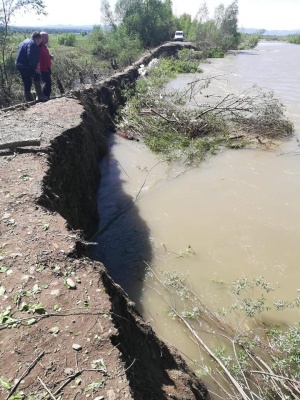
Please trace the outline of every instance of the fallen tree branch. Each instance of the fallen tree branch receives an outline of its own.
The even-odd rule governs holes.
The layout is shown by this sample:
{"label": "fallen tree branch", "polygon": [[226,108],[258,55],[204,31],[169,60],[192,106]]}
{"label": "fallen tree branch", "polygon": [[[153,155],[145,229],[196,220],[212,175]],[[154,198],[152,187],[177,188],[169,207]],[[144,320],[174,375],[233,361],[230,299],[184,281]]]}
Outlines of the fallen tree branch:
{"label": "fallen tree branch", "polygon": [[21,376],[17,381],[14,386],[10,391],[5,400],[8,400],[16,390],[20,383],[30,372],[35,366],[40,359],[44,356],[45,352],[44,351],[38,355],[35,359],[24,372]]}
{"label": "fallen tree branch", "polygon": [[5,149],[7,149],[19,147],[40,146],[41,142],[41,140],[39,139],[27,139],[25,140],[15,141],[3,143],[0,143],[0,150]]}
{"label": "fallen tree branch", "polygon": [[100,369],[83,369],[77,371],[73,374],[69,376],[63,384],[54,392],[54,396],[55,396],[60,393],[63,388],[74,379],[78,376],[82,374],[84,372],[100,372],[106,375],[106,372]]}
{"label": "fallen tree branch", "polygon": [[238,391],[244,400],[248,400],[250,399],[244,391],[243,389],[232,375],[223,363],[210,349],[205,343],[199,336],[197,333],[187,321],[173,308],[171,309],[174,313],[184,324],[190,331],[205,350],[217,363],[222,369],[231,382]]}
{"label": "fallen tree branch", "polygon": [[38,375],[38,379],[41,384],[53,400],[57,400],[55,396],[54,396],[50,390]]}
{"label": "fallen tree branch", "polygon": [[92,315],[96,316],[109,314],[109,312],[96,312],[90,311],[92,312],[84,312],[64,313],[52,313],[40,315],[31,316],[24,318],[16,319],[14,320],[10,323],[0,323],[0,330],[11,328],[12,325],[19,325],[26,321],[31,320],[34,318],[37,320],[34,323],[38,322],[43,319],[51,317],[65,317],[69,316],[86,315]]}
{"label": "fallen tree branch", "polygon": [[[259,371],[251,370],[250,373],[259,374],[269,376],[275,379],[279,380],[283,379],[295,384],[299,385],[299,382],[291,378],[286,377],[263,371]],[[298,392],[300,393],[299,390]]]}

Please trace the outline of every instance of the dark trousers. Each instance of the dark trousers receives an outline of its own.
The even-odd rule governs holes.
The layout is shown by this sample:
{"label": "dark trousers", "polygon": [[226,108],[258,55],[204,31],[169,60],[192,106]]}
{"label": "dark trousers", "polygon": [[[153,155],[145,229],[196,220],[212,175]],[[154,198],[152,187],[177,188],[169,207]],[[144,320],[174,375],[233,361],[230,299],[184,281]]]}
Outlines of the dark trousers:
{"label": "dark trousers", "polygon": [[32,84],[32,80],[35,81],[40,81],[40,76],[34,69],[18,68],[18,70],[21,76],[23,83],[25,92],[30,92],[31,90]]}
{"label": "dark trousers", "polygon": [[43,94],[49,98],[51,93],[52,84],[51,77],[51,71],[50,68],[48,72],[41,72],[41,78],[44,85],[43,86]]}

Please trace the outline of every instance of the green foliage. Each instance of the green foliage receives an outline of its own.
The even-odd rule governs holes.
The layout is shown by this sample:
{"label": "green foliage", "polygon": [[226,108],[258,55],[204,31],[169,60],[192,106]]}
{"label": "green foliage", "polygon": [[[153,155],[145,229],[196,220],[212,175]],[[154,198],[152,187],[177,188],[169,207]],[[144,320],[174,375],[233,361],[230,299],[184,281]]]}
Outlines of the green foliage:
{"label": "green foliage", "polygon": [[104,387],[105,387],[105,380],[103,380],[96,382],[92,382],[85,388],[85,392],[91,391],[93,394],[97,392],[100,389]]}
{"label": "green foliage", "polygon": [[138,37],[144,47],[156,46],[165,41],[170,40],[174,31],[174,18],[172,14],[172,6],[170,1],[150,0],[144,2],[140,0],[136,0],[129,2],[125,0],[118,0],[115,10],[118,17],[121,22],[120,26],[125,28],[126,33],[131,37]]}
{"label": "green foliage", "polygon": [[279,350],[274,355],[273,367],[281,374],[288,370],[296,379],[300,380],[300,325],[299,323],[294,327],[290,327],[286,330],[274,329],[268,331],[268,335],[271,341],[271,345],[274,349]]}
{"label": "green foliage", "polygon": [[193,37],[190,38],[197,43],[200,49],[208,51],[212,50],[214,55],[221,54],[230,49],[237,49],[242,36],[238,31],[238,1],[234,0],[226,9],[222,3],[216,8],[214,18],[209,18],[207,8],[204,6],[200,9],[198,17],[198,23],[196,29],[193,30]]}
{"label": "green foliage", "polygon": [[258,43],[261,38],[261,34],[257,33],[259,34],[241,34],[241,38],[240,43],[238,46],[238,49],[241,50],[248,49],[252,49],[256,47]]}
{"label": "green foliage", "polygon": [[[233,283],[233,292],[238,296],[234,305],[229,307],[229,312],[240,310],[237,315],[243,320],[244,316],[248,318],[256,317],[254,325],[258,325],[258,330],[256,327],[256,336],[252,337],[252,330],[237,334],[238,340],[235,339],[237,344],[242,347],[247,364],[247,368],[251,366],[253,356],[249,357],[260,348],[264,348],[266,352],[265,357],[268,355],[267,359],[270,365],[270,367],[267,372],[282,377],[284,382],[285,377],[293,377],[295,381],[300,379],[300,324],[282,328],[260,325],[261,314],[275,307],[279,311],[283,311],[289,308],[300,308],[299,296],[293,301],[285,301],[277,299],[270,301],[264,295],[256,293],[258,289],[266,294],[276,291],[274,287],[264,280],[263,276],[255,279],[244,278]],[[238,379],[236,371],[232,370],[233,365],[236,364],[236,360],[227,355],[227,362],[230,361],[230,369]],[[266,385],[266,398],[270,398],[270,388]],[[240,359],[238,360],[239,367],[241,365]],[[247,352],[249,348],[251,353]],[[239,327],[242,328],[242,323]]]}
{"label": "green foliage", "polygon": [[224,56],[225,55],[223,50],[219,48],[214,48],[210,49],[205,52],[205,56],[208,58],[223,58]]}
{"label": "green foliage", "polygon": [[244,373],[247,373],[247,369],[248,369],[250,365],[248,356],[246,352],[242,349],[238,349],[235,355],[232,355],[225,346],[220,347],[215,350],[215,355],[222,361],[225,366],[235,378],[238,381],[242,383],[244,377]]}
{"label": "green foliage", "polygon": [[[83,43],[77,42],[75,47],[69,47],[57,45],[58,46],[51,47],[51,54],[55,57],[52,66],[53,94],[59,94],[58,80],[62,85],[66,93],[70,90],[78,87],[83,79],[84,83],[90,82],[101,77],[107,77],[111,72],[110,62],[91,55],[90,36],[83,36]],[[52,41],[50,37],[51,43],[52,46]]]}
{"label": "green foliage", "polygon": [[8,390],[10,390],[12,386],[10,382],[4,378],[0,378],[0,385],[4,388]]}
{"label": "green foliage", "polygon": [[[262,277],[252,279],[243,278],[233,282],[231,292],[234,298],[234,304],[227,307],[227,312],[220,314],[210,310],[197,295],[186,278],[175,272],[162,272],[150,267],[151,275],[155,282],[155,287],[160,284],[159,293],[163,293],[163,298],[171,309],[168,314],[173,319],[177,318],[179,322],[184,324],[184,330],[188,329],[192,341],[197,343],[199,347],[214,359],[213,363],[207,360],[200,377],[210,376],[222,389],[216,394],[221,398],[231,398],[255,399],[276,400],[274,399],[286,400],[290,398],[297,398],[300,390],[300,323],[290,326],[272,326],[267,323],[268,316],[267,311],[279,300],[274,299],[276,285],[272,285]],[[291,302],[281,302],[289,308],[291,304],[295,307],[299,307],[299,297]],[[212,350],[210,339],[213,335],[214,343],[218,343],[216,349]],[[202,364],[195,359],[195,365],[199,366]],[[227,285],[223,289],[231,287]],[[230,318],[233,313],[234,319]]]}
{"label": "green foliage", "polygon": [[287,41],[290,43],[296,44],[300,44],[300,34],[296,34],[292,35],[288,35],[287,37]]}
{"label": "green foliage", "polygon": [[[141,79],[137,81],[134,91],[127,91],[125,95],[129,101],[121,113],[121,117],[125,116],[126,123],[120,121],[120,128],[125,130],[132,129],[135,131],[142,130],[145,142],[153,152],[158,153],[168,160],[180,158],[183,158],[187,164],[191,164],[202,161],[207,152],[214,154],[218,149],[220,144],[226,140],[224,136],[219,137],[218,133],[223,131],[223,127],[219,120],[213,116],[208,114],[198,121],[193,118],[186,110],[181,107],[174,106],[171,102],[165,103],[160,97],[159,92],[170,78],[174,78],[177,74],[182,72],[186,73],[199,71],[198,67],[199,61],[196,60],[202,55],[196,52],[184,50],[178,53],[178,58],[173,57],[159,60],[158,64],[149,69],[147,79]],[[161,110],[153,115],[140,113],[144,107]],[[214,132],[211,137],[204,137],[210,132]],[[164,108],[167,103],[167,109]]]}
{"label": "green foliage", "polygon": [[236,49],[240,40],[240,34],[237,30],[238,26],[238,0],[234,0],[225,10],[225,14],[223,19],[220,25],[220,32],[221,36],[222,46],[221,46],[223,50],[227,50],[231,48]]}
{"label": "green foliage", "polygon": [[30,313],[45,314],[46,312],[46,311],[43,304],[41,303],[31,304],[25,303],[27,302],[22,302],[22,303],[20,306],[20,311],[24,311]]}
{"label": "green foliage", "polygon": [[[284,115],[284,107],[274,96],[273,92],[264,92],[261,88],[254,87],[238,95],[229,94],[223,99],[214,104],[198,106],[194,108],[185,106],[185,102],[192,102],[194,90],[198,93],[210,83],[204,80],[201,87],[197,86],[197,82],[202,82],[197,78],[188,87],[185,93],[168,93],[168,100],[163,99],[162,91],[164,86],[169,79],[173,78],[179,73],[196,72],[198,63],[197,58],[201,57],[203,53],[184,50],[178,53],[178,58],[161,59],[147,71],[147,77],[137,81],[136,85],[124,94],[128,101],[125,108],[121,111],[119,127],[123,130],[141,135],[150,149],[167,160],[180,160],[188,165],[196,164],[202,161],[207,154],[216,154],[222,146],[238,149],[249,145],[254,134],[257,145],[264,145],[261,139],[257,140],[257,135],[268,137],[274,137],[290,135],[293,130],[292,124]],[[254,314],[259,307],[259,302],[252,304],[245,302],[244,307]]]}
{"label": "green foliage", "polygon": [[[202,51],[198,51],[185,48],[186,49],[179,50],[177,54],[177,59],[181,59],[187,62],[189,61],[196,60],[199,62],[205,58]],[[200,72],[202,71],[200,70],[199,70]]]}
{"label": "green foliage", "polygon": [[201,70],[199,66],[199,61],[190,59],[191,60],[184,59],[184,57],[180,56],[180,52],[178,58],[176,58],[172,57],[167,59],[165,58],[161,60],[160,65],[159,74],[163,70],[170,77],[174,77],[179,74],[182,73],[194,73],[201,72]]}
{"label": "green foliage", "polygon": [[69,46],[70,47],[75,46],[76,40],[76,35],[73,33],[65,33],[58,35],[57,40],[59,45]]}
{"label": "green foliage", "polygon": [[128,65],[138,57],[142,52],[142,45],[140,40],[137,35],[131,35],[127,34],[126,29],[123,25],[113,30],[104,30],[100,27],[94,27],[91,37],[92,47],[92,53],[99,58],[104,60],[111,59],[115,59],[119,67]]}
{"label": "green foliage", "polygon": [[195,33],[197,26],[197,22],[196,20],[192,20],[191,15],[185,13],[175,19],[174,24],[175,22],[175,30],[180,30],[184,31],[185,39],[188,41],[193,41],[195,37]]}
{"label": "green foliage", "polygon": [[92,33],[90,37],[90,40],[92,44],[92,54],[94,55],[98,55],[102,58],[106,58],[108,56],[105,52],[105,46],[107,39],[108,34],[99,26],[94,26]]}
{"label": "green foliage", "polygon": [[181,276],[176,272],[164,272],[162,273],[163,277],[163,281],[164,285],[172,291],[176,292],[176,295],[180,297],[183,301],[189,298],[189,291],[186,284],[186,278],[185,276]]}
{"label": "green foliage", "polygon": [[0,310],[0,325],[2,325],[6,327],[13,327],[17,326],[17,319],[12,316],[12,312],[11,307],[8,306],[6,309],[2,310]]}

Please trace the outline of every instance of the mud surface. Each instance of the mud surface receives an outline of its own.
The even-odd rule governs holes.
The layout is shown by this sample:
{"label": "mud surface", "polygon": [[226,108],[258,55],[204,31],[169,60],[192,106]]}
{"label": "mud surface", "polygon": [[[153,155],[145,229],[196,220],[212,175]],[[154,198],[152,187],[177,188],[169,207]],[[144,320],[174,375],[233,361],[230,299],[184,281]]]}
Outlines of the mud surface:
{"label": "mud surface", "polygon": [[203,399],[206,391],[174,349],[168,347],[156,337],[149,325],[144,322],[122,289],[111,280],[103,265],[85,257],[85,241],[98,224],[96,194],[101,174],[98,167],[99,159],[106,151],[105,137],[110,119],[109,114],[119,105],[118,85],[124,79],[133,79],[136,72],[133,68],[127,76],[115,77],[109,86],[105,83],[76,93],[76,98],[60,98],[41,104],[0,113],[1,140],[40,139],[40,146],[0,150],[0,325],[0,399],[8,399],[19,393],[19,398],[94,399],[158,399]]}

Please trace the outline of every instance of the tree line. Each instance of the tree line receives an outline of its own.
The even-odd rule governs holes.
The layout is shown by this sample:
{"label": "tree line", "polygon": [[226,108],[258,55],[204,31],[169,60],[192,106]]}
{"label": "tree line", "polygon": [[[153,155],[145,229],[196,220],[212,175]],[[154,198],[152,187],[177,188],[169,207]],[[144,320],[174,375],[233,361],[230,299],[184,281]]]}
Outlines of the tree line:
{"label": "tree line", "polygon": [[[171,0],[118,0],[112,10],[109,0],[102,0],[101,5],[103,20],[90,32],[79,35],[65,32],[61,35],[51,34],[50,41],[51,50],[55,60],[53,64],[54,90],[57,94],[70,90],[79,78],[82,84],[83,78],[95,79],[109,75],[114,69],[128,65],[138,58],[145,50],[159,45],[172,39],[176,30],[184,30],[185,40],[193,42],[203,53],[207,57],[220,57],[229,49],[238,49],[246,37],[252,37],[247,46],[254,47],[257,43],[261,35],[245,35],[238,32],[238,0],[234,0],[227,8],[222,3],[216,8],[213,16],[209,15],[206,1],[201,5],[194,19],[187,12],[178,17],[173,14]],[[12,19],[18,13],[26,11],[33,11],[38,14],[46,14],[45,0],[2,0],[0,7],[0,107],[6,107],[16,103],[22,101],[22,93],[20,89],[20,81],[14,65],[18,43],[27,36],[24,32],[16,32],[16,28],[11,26]]]}
{"label": "tree line", "polygon": [[238,0],[234,0],[227,8],[221,3],[216,9],[213,17],[209,16],[208,8],[206,2],[201,5],[195,18],[192,18],[190,14],[185,13],[178,17],[173,14],[172,7],[172,2],[168,0],[118,0],[113,11],[112,9],[109,0],[102,0],[101,6],[104,23],[112,28],[112,33],[117,36],[120,31],[128,38],[138,41],[143,48],[153,47],[172,39],[176,30],[184,30],[186,40],[193,42],[201,48],[224,51],[228,49],[236,49],[241,40],[241,35],[238,31]]}

